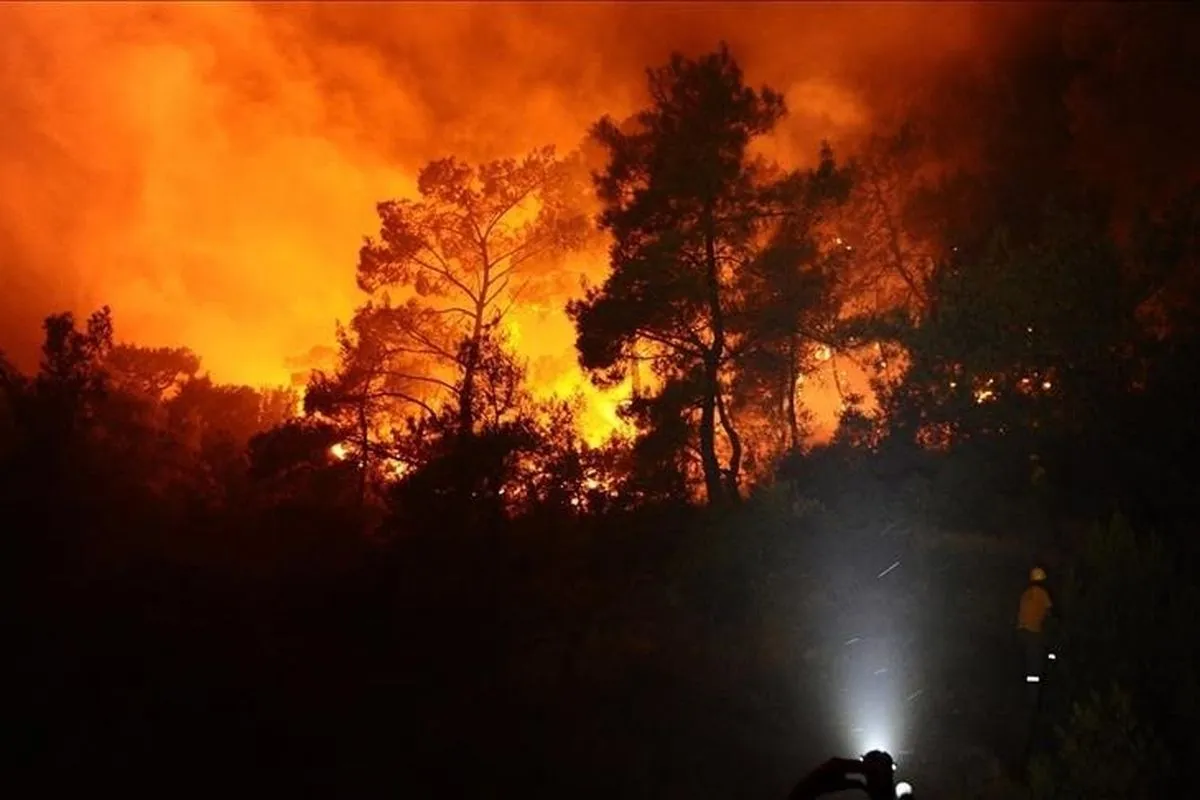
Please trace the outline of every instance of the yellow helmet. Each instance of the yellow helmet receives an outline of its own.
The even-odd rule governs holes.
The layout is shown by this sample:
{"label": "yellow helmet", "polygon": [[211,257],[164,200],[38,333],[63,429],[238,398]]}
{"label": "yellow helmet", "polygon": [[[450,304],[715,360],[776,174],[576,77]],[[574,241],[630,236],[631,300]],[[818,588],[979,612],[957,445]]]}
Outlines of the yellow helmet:
{"label": "yellow helmet", "polygon": [[1030,573],[1030,582],[1041,582],[1046,580],[1046,572],[1040,567],[1034,567]]}

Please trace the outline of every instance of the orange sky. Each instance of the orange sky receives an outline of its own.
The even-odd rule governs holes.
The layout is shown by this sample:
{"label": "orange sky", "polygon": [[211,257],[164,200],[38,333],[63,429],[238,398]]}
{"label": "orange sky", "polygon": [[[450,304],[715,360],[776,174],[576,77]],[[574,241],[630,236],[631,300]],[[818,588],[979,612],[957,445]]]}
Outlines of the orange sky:
{"label": "orange sky", "polygon": [[[787,163],[810,159],[823,136],[848,148],[884,104],[903,103],[929,74],[980,45],[980,10],[958,4],[463,4],[49,3],[0,7],[0,260],[3,288],[0,346],[29,367],[44,314],[66,308],[83,313],[104,302],[113,306],[118,337],[148,344],[190,346],[218,380],[255,383],[288,381],[288,361],[331,341],[334,319],[346,319],[361,299],[353,281],[361,236],[375,232],[374,202],[410,191],[416,167],[431,158],[452,153],[468,160],[514,154],[547,142],[571,150],[599,115],[629,113],[642,99],[645,67],[661,62],[673,48],[695,52],[727,39],[753,83],[765,82],[786,93],[792,114],[768,149]],[[570,323],[555,305],[521,312],[522,346],[540,383],[568,386],[577,381]],[[578,271],[602,278],[603,257],[582,257]]]}

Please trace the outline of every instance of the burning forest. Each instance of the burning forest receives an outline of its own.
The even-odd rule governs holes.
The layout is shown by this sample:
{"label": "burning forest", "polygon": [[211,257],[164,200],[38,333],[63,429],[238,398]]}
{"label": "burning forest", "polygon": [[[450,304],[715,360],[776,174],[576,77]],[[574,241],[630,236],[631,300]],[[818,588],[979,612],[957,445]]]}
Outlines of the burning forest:
{"label": "burning forest", "polygon": [[[546,787],[597,774],[597,794],[778,791],[797,777],[782,750],[816,758],[821,747],[915,748],[917,777],[979,797],[1067,797],[1087,786],[1172,786],[1195,742],[1164,708],[1194,717],[1193,645],[1138,640],[1156,668],[1090,629],[1138,577],[1158,587],[1190,585],[1196,456],[1197,258],[1200,19],[1185,6],[995,4],[501,3],[23,4],[0,7],[0,264],[0,463],[26,617],[29,722],[40,732],[30,763],[98,765],[117,783],[189,760],[154,739],[184,729],[190,748],[231,724],[230,769],[330,782],[332,790],[389,785],[421,795],[478,792],[473,778],[436,789],[451,762],[500,773],[506,797],[550,763]],[[1062,671],[1027,710],[1016,689],[924,690],[975,672],[1007,686],[994,596],[1028,561],[1064,602]],[[1153,615],[1182,627],[1200,600],[1185,591],[1136,604],[1112,628],[1134,638]],[[1088,716],[1129,715],[1133,746]],[[255,698],[229,718],[208,707],[221,695]],[[389,748],[404,740],[406,777],[386,776]],[[688,715],[751,720],[737,732]],[[957,606],[944,598],[979,590],[992,598]],[[294,728],[303,746],[271,737]]]}

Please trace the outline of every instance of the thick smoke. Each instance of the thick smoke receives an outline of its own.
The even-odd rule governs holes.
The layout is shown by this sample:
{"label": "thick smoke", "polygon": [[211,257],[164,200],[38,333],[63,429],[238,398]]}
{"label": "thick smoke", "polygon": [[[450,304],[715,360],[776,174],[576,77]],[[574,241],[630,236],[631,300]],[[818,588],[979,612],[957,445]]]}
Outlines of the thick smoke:
{"label": "thick smoke", "polygon": [[[190,345],[217,379],[253,383],[284,382],[330,344],[334,319],[346,319],[359,300],[353,266],[362,235],[375,232],[374,202],[410,191],[415,170],[429,158],[452,154],[471,160],[516,154],[546,142],[572,150],[599,115],[626,115],[644,101],[644,70],[677,49],[696,54],[726,40],[752,80],[784,91],[792,114],[767,149],[794,166],[812,159],[822,138],[849,154],[863,135],[920,107],[957,136],[983,116],[946,100],[945,86],[1005,69],[1005,55],[1030,40],[1030,30],[1061,39],[1062,23],[1029,6],[942,4],[428,4],[181,4],[11,4],[0,7],[0,192],[0,347],[27,369],[34,363],[43,315],[63,308],[85,313],[103,302],[113,305],[119,337],[153,345]],[[565,389],[578,382],[570,327],[557,301],[521,314],[518,335],[536,382]],[[1092,105],[1087,85],[1075,85],[1067,99],[1100,123],[1075,132],[1096,159],[1113,159],[1099,128],[1111,129],[1117,108]],[[1093,32],[1129,24],[1113,13],[1067,29],[1079,58],[1104,59]],[[598,278],[605,267],[601,253],[579,259],[578,271]],[[578,276],[566,276],[561,301],[578,289]],[[1125,78],[1157,75],[1148,67]],[[1150,96],[1162,102],[1161,79]]]}
{"label": "thick smoke", "polygon": [[[699,52],[726,38],[752,78],[786,91],[794,113],[776,148],[785,159],[808,159],[822,136],[849,141],[870,122],[872,97],[897,96],[979,43],[978,13],[966,7],[613,4],[275,4],[187,4],[13,4],[0,8],[0,105],[0,242],[4,281],[1,346],[26,366],[36,350],[39,319],[57,309],[87,310],[105,301],[113,305],[121,337],[149,343],[191,345],[219,379],[255,382],[286,380],[285,360],[329,341],[334,318],[345,318],[357,302],[352,269],[361,236],[374,231],[374,201],[406,191],[420,162],[449,152],[470,159],[512,154],[549,141],[570,150],[599,115],[628,113],[642,98],[644,69],[676,49]],[[555,349],[570,359],[566,341]]]}

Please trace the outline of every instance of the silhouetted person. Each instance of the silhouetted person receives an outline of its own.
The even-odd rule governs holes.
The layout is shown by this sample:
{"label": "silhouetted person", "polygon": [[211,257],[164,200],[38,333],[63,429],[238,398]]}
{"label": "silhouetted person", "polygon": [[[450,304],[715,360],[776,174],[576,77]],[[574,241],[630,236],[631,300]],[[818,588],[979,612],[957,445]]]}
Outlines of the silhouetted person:
{"label": "silhouetted person", "polygon": [[894,800],[897,796],[912,798],[911,788],[905,783],[895,785],[894,778],[895,763],[889,754],[876,750],[865,754],[861,760],[838,758],[833,758],[819,766],[797,784],[788,795],[789,800],[815,800],[826,795],[842,793],[857,788],[865,793],[870,800]]}
{"label": "silhouetted person", "polygon": [[1031,570],[1029,584],[1020,597],[1017,626],[1023,650],[1025,666],[1025,682],[1032,684],[1040,683],[1047,654],[1044,626],[1053,604],[1049,592],[1045,587],[1046,573],[1041,567],[1035,567]]}

